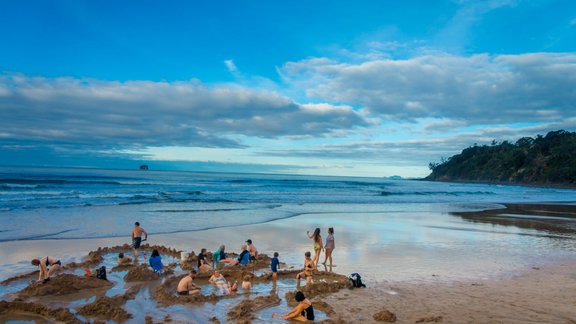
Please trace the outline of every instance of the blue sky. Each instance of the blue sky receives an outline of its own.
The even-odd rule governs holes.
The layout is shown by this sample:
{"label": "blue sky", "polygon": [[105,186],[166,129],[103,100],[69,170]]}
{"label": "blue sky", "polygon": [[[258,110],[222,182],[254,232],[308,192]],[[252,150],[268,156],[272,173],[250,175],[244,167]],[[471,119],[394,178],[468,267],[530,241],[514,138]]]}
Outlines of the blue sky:
{"label": "blue sky", "polygon": [[427,163],[453,155],[469,145],[516,139],[559,129],[576,130],[576,2],[568,0],[404,1],[192,1],[0,1],[0,164],[132,168],[144,162],[157,169],[346,175],[419,177],[428,174]]}

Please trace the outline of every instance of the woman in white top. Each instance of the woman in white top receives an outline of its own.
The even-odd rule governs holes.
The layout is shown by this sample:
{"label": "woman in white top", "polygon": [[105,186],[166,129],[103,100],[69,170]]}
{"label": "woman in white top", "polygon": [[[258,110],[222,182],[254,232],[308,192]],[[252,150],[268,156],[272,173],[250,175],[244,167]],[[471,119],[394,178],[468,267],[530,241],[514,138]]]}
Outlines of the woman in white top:
{"label": "woman in white top", "polygon": [[335,247],[334,236],[333,237],[334,231],[332,227],[328,229],[328,235],[326,239],[325,250],[325,259],[323,263],[325,267],[326,263],[328,259],[330,263],[330,271],[332,271],[332,253]]}

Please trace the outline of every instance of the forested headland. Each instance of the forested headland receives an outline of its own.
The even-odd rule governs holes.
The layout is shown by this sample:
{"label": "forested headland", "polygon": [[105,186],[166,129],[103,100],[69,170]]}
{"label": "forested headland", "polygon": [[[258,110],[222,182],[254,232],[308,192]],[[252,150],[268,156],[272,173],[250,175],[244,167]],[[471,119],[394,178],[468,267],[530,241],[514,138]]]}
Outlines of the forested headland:
{"label": "forested headland", "polygon": [[506,141],[499,143],[494,140],[491,145],[474,145],[465,149],[460,153],[442,161],[441,163],[430,163],[429,168],[433,171],[425,180],[444,181],[460,181],[483,182],[505,183],[531,185],[576,187],[576,132],[570,132],[562,130],[548,132],[545,136],[538,135],[534,138],[530,137],[524,137],[519,139],[514,143]]}

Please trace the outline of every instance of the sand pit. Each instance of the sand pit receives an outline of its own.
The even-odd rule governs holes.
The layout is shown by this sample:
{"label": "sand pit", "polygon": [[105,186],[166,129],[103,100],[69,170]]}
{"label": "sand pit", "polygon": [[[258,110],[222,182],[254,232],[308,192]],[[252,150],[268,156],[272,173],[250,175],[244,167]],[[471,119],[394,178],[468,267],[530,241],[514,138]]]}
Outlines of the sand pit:
{"label": "sand pit", "polygon": [[34,278],[37,279],[39,271],[37,270],[31,272],[15,276],[7,279],[1,282],[0,281],[0,285],[4,286],[8,285],[13,282],[26,279],[30,279]]}
{"label": "sand pit", "polygon": [[165,280],[163,284],[155,288],[153,292],[153,297],[159,304],[164,306],[168,306],[176,304],[197,303],[201,303],[210,302],[214,303],[228,296],[220,296],[215,294],[205,295],[199,294],[184,296],[177,295],[176,290],[177,284],[185,275],[175,277],[171,277]]}
{"label": "sand pit", "polygon": [[38,315],[48,320],[53,321],[69,323],[82,323],[70,313],[69,310],[64,308],[52,309],[42,305],[33,303],[0,301],[0,314],[5,315],[15,314],[16,315],[27,314],[31,314]]}
{"label": "sand pit", "polygon": [[26,298],[38,296],[57,295],[65,295],[79,292],[84,290],[98,288],[110,287],[113,285],[111,282],[93,277],[83,277],[70,274],[62,274],[52,278],[45,283],[37,282],[32,283],[27,287],[18,293],[18,296],[22,298]]}
{"label": "sand pit", "polygon": [[236,323],[249,323],[256,318],[255,313],[260,310],[269,307],[277,305],[281,302],[278,296],[274,294],[274,295],[263,296],[257,297],[252,300],[244,300],[229,310],[227,314],[228,319]]}

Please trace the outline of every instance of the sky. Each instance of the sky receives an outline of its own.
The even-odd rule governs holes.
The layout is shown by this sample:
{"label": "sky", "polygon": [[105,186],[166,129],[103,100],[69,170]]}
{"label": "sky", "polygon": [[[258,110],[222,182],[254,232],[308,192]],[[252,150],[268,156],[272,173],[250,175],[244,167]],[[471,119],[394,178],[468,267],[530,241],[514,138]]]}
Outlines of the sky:
{"label": "sky", "polygon": [[278,1],[260,0],[210,1],[166,1],[0,0],[0,165],[60,166],[134,169],[146,163],[154,170],[220,171],[382,177],[398,175],[411,178],[429,175],[428,164],[451,156],[468,147],[541,134],[560,129],[576,132],[576,0],[470,0]]}

